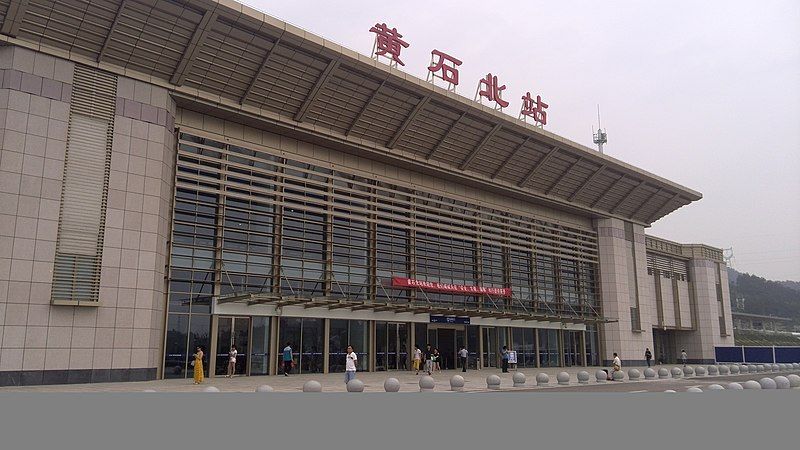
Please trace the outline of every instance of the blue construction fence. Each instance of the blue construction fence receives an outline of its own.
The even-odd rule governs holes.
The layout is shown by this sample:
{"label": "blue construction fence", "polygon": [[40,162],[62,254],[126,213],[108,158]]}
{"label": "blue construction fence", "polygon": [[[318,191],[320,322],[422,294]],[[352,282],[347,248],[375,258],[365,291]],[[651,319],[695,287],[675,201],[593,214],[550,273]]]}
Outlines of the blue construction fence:
{"label": "blue construction fence", "polygon": [[768,363],[772,364],[781,363],[793,363],[800,362],[800,346],[732,346],[730,347],[715,347],[715,354],[716,362],[721,363]]}

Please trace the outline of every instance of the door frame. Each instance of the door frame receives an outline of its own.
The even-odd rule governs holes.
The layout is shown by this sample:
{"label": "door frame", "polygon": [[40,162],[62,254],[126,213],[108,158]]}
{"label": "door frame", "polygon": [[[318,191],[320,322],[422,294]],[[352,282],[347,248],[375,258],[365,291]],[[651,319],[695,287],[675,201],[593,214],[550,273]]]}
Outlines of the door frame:
{"label": "door frame", "polygon": [[[252,316],[239,315],[225,315],[213,314],[211,322],[211,340],[209,352],[209,378],[214,378],[216,370],[217,350],[218,343],[219,321],[220,317],[225,319],[229,318],[233,319],[232,325],[235,324],[235,319],[247,319],[248,323],[247,331],[248,341],[248,346],[247,353],[245,353],[246,362],[245,367],[245,373],[240,373],[240,375],[250,376],[250,351],[252,334],[253,318]],[[233,336],[234,327],[232,326],[231,330]]]}

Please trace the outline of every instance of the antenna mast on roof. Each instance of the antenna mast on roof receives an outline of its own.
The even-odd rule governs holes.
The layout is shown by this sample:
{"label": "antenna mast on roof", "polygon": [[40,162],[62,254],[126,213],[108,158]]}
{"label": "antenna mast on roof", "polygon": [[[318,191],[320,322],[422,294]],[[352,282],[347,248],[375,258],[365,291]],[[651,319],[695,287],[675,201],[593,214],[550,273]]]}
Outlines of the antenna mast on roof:
{"label": "antenna mast on roof", "polygon": [[603,145],[607,143],[607,134],[601,127],[599,103],[597,107],[598,113],[598,129],[595,133],[593,128],[593,141],[598,147],[599,152],[603,155]]}

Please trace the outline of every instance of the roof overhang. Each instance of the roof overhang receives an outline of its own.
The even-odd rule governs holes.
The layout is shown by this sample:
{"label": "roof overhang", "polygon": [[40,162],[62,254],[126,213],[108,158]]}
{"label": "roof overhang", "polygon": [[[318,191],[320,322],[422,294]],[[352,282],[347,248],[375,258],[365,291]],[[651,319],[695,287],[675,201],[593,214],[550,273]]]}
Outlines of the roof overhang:
{"label": "roof overhang", "polygon": [[702,194],[484,106],[231,0],[66,0],[55,2],[48,0],[0,0],[3,24],[0,30],[0,42],[24,46],[171,89],[179,105],[262,127],[273,128],[347,151],[384,159],[441,176],[454,177],[533,202],[552,205],[600,217],[615,217],[647,225],[679,208],[701,198]]}

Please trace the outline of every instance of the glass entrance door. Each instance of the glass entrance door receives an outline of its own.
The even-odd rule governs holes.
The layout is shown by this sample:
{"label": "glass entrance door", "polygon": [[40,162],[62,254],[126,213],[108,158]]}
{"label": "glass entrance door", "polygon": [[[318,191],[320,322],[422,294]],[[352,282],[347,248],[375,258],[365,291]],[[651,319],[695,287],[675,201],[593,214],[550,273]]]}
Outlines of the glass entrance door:
{"label": "glass entrance door", "polygon": [[583,365],[583,357],[584,353],[582,348],[581,339],[581,331],[565,331],[563,332],[564,344],[564,366],[579,366]]}
{"label": "glass entrance door", "polygon": [[486,327],[482,329],[483,349],[483,367],[497,367],[497,354],[498,350],[497,333],[496,328]]}
{"label": "glass entrance door", "polygon": [[229,351],[234,344],[237,348],[237,355],[235,369],[235,374],[248,375],[248,364],[250,333],[250,318],[246,317],[219,317],[217,330],[217,343],[215,367],[215,375],[220,376],[226,375],[229,361]]}

